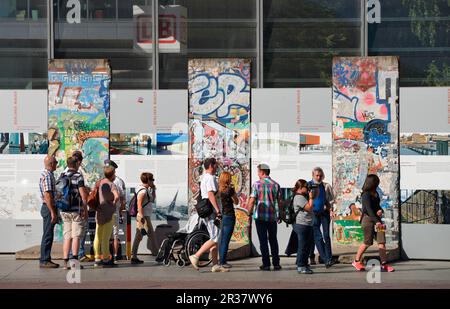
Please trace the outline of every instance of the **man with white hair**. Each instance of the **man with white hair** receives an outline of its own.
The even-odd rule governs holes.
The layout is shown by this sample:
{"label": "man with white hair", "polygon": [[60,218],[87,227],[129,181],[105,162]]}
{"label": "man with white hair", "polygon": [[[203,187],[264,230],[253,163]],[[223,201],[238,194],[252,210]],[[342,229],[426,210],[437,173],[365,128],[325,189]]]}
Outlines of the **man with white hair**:
{"label": "man with white hair", "polygon": [[[332,207],[334,203],[334,193],[330,184],[323,182],[325,175],[321,167],[315,167],[312,172],[312,179],[309,183],[312,188],[314,195],[314,205],[313,210],[314,216],[313,221],[314,241],[321,258],[327,269],[334,264],[332,256],[330,233],[330,224],[332,213]],[[312,248],[311,256],[313,256],[314,245]]]}

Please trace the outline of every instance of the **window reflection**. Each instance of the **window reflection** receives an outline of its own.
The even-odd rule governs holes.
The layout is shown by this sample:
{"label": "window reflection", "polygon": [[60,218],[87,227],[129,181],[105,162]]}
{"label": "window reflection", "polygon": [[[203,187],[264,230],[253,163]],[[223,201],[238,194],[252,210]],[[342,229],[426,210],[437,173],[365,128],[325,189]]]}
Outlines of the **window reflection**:
{"label": "window reflection", "polygon": [[329,87],[331,82],[331,68],[332,58],[339,55],[352,56],[361,55],[361,9],[359,0],[265,0],[263,10],[264,17],[263,35],[264,87]]}
{"label": "window reflection", "polygon": [[[139,34],[143,32],[148,40],[152,41],[152,16],[147,8],[151,8],[152,2],[139,0],[82,0],[81,5],[81,22],[68,23],[67,14],[73,7],[66,8],[67,0],[61,0],[56,3],[59,16],[55,16],[55,58],[79,58],[83,59],[102,58],[109,59],[113,74],[111,86],[112,89],[152,89],[152,48],[144,49],[139,45]],[[141,19],[142,15],[145,15],[145,19]]]}
{"label": "window reflection", "polygon": [[47,5],[45,0],[0,0],[0,89],[45,89],[47,85]]}
{"label": "window reflection", "polygon": [[450,9],[448,0],[431,0],[429,1],[421,1],[421,5],[417,6],[417,1],[395,1],[383,2],[381,9],[381,24],[369,24],[368,31],[368,39],[369,55],[396,55],[400,57],[400,86],[450,86],[450,41],[449,37],[450,21],[449,13]]}
{"label": "window reflection", "polygon": [[[226,1],[212,0],[180,1],[174,1],[160,0],[159,17],[159,87],[165,89],[187,89],[187,70],[189,58],[214,58],[227,57],[248,58],[252,59],[251,69],[252,87],[256,86],[256,39],[257,35],[256,0],[230,0]],[[174,41],[174,30],[184,27],[185,31],[178,33]],[[182,18],[185,13],[187,18]]]}

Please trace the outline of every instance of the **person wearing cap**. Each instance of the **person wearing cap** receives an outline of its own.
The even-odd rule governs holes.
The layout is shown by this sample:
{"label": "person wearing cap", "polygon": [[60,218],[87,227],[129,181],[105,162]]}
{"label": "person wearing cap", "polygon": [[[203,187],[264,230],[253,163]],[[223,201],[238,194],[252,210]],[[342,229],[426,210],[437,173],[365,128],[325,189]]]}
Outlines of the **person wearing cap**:
{"label": "person wearing cap", "polygon": [[[83,177],[85,176],[81,169],[81,165],[83,160],[83,156],[81,151],[79,150],[77,150],[72,153],[71,157],[75,158],[79,163],[80,167],[79,170]],[[65,167],[67,168],[64,170],[65,174],[68,170],[68,167]]]}
{"label": "person wearing cap", "polygon": [[[83,233],[80,238],[78,254],[80,263],[81,262],[85,262],[93,260],[94,259],[91,259],[85,255],[85,245],[86,237],[88,230],[89,211],[88,209],[88,213],[85,217],[84,222],[83,220],[84,226]],[[79,150],[75,150],[72,154],[72,158],[76,159],[78,163],[78,171],[84,178],[84,176],[81,170],[81,165],[83,160],[83,156],[81,151]],[[80,190],[84,190],[88,196],[89,192],[89,188],[85,186],[80,188]],[[72,250],[71,248],[69,254],[69,259],[73,259],[73,255]],[[64,172],[66,173],[70,170],[67,166]]]}
{"label": "person wearing cap", "polygon": [[98,182],[98,188],[99,204],[96,213],[96,226],[94,244],[94,249],[95,259],[94,268],[113,267],[117,265],[112,258],[109,245],[113,227],[113,215],[116,210],[117,201],[119,200],[119,196],[118,191],[114,183],[115,169],[111,166],[104,166],[104,178]]}
{"label": "person wearing cap", "polygon": [[[126,198],[126,188],[125,183],[120,177],[115,174],[113,182],[116,186],[119,195],[119,199],[116,204],[116,211],[113,216],[113,230],[112,235],[114,242],[114,260],[117,260],[118,255],[119,243],[119,220],[121,216],[122,211],[125,210]],[[113,161],[108,159],[104,161],[105,166],[111,166],[116,170],[119,166]]]}

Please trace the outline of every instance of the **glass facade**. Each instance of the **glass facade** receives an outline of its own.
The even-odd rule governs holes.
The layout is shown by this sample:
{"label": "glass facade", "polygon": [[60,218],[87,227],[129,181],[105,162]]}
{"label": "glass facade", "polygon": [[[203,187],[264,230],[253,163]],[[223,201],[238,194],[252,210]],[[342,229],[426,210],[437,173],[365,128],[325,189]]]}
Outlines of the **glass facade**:
{"label": "glass facade", "polygon": [[0,0],[0,89],[45,89],[47,86],[47,26],[48,22],[47,13],[47,0]]}
{"label": "glass facade", "polygon": [[264,87],[327,87],[331,85],[331,69],[332,57],[341,55],[352,56],[358,56],[362,55],[361,28],[362,23],[361,16],[361,0],[355,0],[270,0],[265,0],[263,8],[263,53],[264,75]]}
{"label": "glass facade", "polygon": [[[180,1],[162,0],[159,3],[160,28],[169,22],[165,16],[170,15],[165,13],[169,6],[184,8],[186,16],[186,48],[180,52],[170,52],[163,49],[163,42],[159,43],[159,86],[163,89],[187,89],[187,67],[189,58],[252,58],[252,86],[256,86],[256,82],[257,28],[256,0],[250,0],[184,0]],[[158,34],[162,34],[161,28]]]}
{"label": "glass facade", "polygon": [[47,0],[0,0],[0,89],[45,89],[47,85],[47,58],[109,58],[113,72],[111,89],[187,89],[187,64],[189,58],[224,58],[229,57],[248,58],[252,60],[252,87],[330,87],[332,56],[395,55],[400,57],[400,86],[449,86],[450,82],[449,2],[445,0],[403,0],[381,1],[381,23],[368,24],[364,11],[364,1],[358,0],[93,0],[53,0],[53,14],[49,14]]}
{"label": "glass facade", "polygon": [[[109,59],[113,74],[111,86],[112,89],[153,89],[152,73],[153,69],[152,44],[141,44],[144,36],[147,43],[152,40],[152,1],[134,0],[80,0],[74,1],[60,0],[54,2],[54,58],[75,58],[79,59],[102,58]],[[78,1],[79,5],[70,5]]]}
{"label": "glass facade", "polygon": [[368,25],[368,45],[369,55],[396,55],[400,57],[400,86],[450,86],[450,2],[446,0],[398,0],[394,1],[383,1],[381,7],[381,23]]}

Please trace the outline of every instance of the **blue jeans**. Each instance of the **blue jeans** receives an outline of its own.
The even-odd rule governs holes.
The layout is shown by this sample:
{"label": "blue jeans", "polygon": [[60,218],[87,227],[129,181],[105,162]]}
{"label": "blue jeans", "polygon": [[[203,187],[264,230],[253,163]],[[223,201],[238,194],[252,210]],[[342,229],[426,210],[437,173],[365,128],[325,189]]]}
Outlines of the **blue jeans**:
{"label": "blue jeans", "polygon": [[274,222],[270,222],[259,220],[255,220],[255,223],[260,244],[260,248],[262,257],[263,266],[267,267],[270,266],[270,260],[268,243],[270,243],[270,247],[272,256],[272,260],[273,266],[280,266],[279,249],[277,239],[277,222],[273,221]]}
{"label": "blue jeans", "polygon": [[219,248],[220,263],[221,265],[226,264],[227,260],[227,254],[229,246],[229,243],[231,239],[235,224],[235,216],[227,215],[223,215],[222,220],[221,236]]}
{"label": "blue jeans", "polygon": [[40,263],[51,261],[51,250],[53,242],[55,224],[51,223],[51,214],[46,204],[43,204],[41,208],[41,215],[43,219],[43,233],[41,242],[40,255]]}
{"label": "blue jeans", "polygon": [[[314,241],[321,258],[325,263],[331,262],[332,256],[331,248],[330,229],[330,213],[327,211],[319,214],[314,214],[313,226],[314,234]],[[321,225],[323,230],[323,235],[321,229]]]}
{"label": "blue jeans", "polygon": [[293,224],[293,229],[297,235],[298,241],[297,256],[296,263],[297,267],[305,267],[309,265],[308,260],[309,255],[311,246],[313,246],[313,227],[305,225],[297,224]]}

